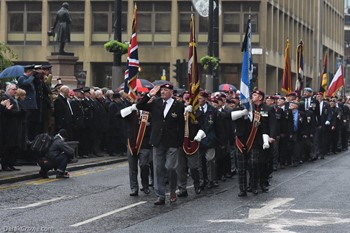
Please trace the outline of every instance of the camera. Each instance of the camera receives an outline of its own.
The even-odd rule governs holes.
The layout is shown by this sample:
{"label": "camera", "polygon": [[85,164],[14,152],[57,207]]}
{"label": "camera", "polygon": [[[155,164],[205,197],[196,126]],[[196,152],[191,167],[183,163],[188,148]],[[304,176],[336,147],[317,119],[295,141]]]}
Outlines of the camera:
{"label": "camera", "polygon": [[52,30],[48,31],[47,34],[49,36],[53,36],[54,37],[55,36],[55,32]]}

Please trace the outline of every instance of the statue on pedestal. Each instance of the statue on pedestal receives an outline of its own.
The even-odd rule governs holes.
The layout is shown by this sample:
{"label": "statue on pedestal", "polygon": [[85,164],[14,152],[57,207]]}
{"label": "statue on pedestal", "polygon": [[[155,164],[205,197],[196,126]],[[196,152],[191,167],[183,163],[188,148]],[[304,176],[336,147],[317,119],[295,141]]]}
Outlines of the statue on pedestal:
{"label": "statue on pedestal", "polygon": [[65,1],[62,5],[61,9],[58,10],[54,24],[51,28],[51,29],[48,33],[49,36],[55,36],[55,29],[58,24],[57,38],[56,39],[60,44],[59,51],[58,55],[75,55],[72,53],[68,53],[64,51],[65,44],[70,41],[70,25],[72,21],[68,10],[70,5],[66,2]]}

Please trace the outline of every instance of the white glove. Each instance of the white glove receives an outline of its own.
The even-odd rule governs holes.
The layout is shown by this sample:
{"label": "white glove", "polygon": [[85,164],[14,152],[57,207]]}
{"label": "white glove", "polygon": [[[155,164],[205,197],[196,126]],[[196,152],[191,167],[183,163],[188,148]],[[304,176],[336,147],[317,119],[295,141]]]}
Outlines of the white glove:
{"label": "white glove", "polygon": [[135,103],[131,105],[131,109],[134,111],[138,110]]}
{"label": "white glove", "polygon": [[263,148],[264,150],[269,148],[270,147],[269,142],[269,135],[268,134],[264,134],[262,135],[263,141]]}
{"label": "white glove", "polygon": [[121,117],[124,118],[132,113],[132,112],[137,110],[136,104],[134,104],[132,105],[121,110],[120,109]]}
{"label": "white glove", "polygon": [[231,117],[233,121],[238,119],[244,116],[247,116],[249,113],[250,112],[246,109],[242,109],[244,110],[232,111],[231,113]]}
{"label": "white glove", "polygon": [[194,140],[199,142],[206,137],[206,135],[204,131],[203,130],[199,130],[194,138]]}
{"label": "white glove", "polygon": [[327,121],[326,120],[325,125],[330,125],[330,123],[331,122]]}
{"label": "white glove", "polygon": [[189,105],[185,107],[185,112],[187,112],[191,113],[193,109],[192,105]]}

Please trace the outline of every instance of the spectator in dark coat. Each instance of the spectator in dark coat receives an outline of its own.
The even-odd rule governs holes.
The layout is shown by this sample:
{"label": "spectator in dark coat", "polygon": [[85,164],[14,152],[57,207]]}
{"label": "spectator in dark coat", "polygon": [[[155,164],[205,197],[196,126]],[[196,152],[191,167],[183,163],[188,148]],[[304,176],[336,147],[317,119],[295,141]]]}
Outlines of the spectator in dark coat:
{"label": "spectator in dark coat", "polygon": [[57,98],[54,102],[54,110],[55,126],[56,132],[61,129],[66,129],[69,135],[72,135],[71,131],[72,129],[72,125],[73,119],[72,117],[73,113],[72,109],[70,105],[69,98],[70,91],[68,86],[62,86],[60,89],[60,93]]}
{"label": "spectator in dark coat", "polygon": [[12,106],[9,99],[5,99],[7,100],[1,100],[0,105],[0,155],[2,155],[4,147],[3,141],[4,137],[2,123],[3,123],[2,120],[5,112],[12,108]]}
{"label": "spectator in dark coat", "polygon": [[7,127],[3,127],[3,133],[7,136],[3,138],[4,148],[3,156],[1,162],[2,166],[2,170],[6,171],[21,170],[14,167],[17,158],[21,149],[23,149],[24,141],[24,136],[22,126],[23,126],[22,122],[24,121],[25,117],[25,112],[20,106],[18,102],[15,98],[17,88],[15,84],[9,84],[6,88],[6,93],[2,97],[2,99],[9,99],[12,106],[11,110],[6,111],[2,119],[2,124]]}

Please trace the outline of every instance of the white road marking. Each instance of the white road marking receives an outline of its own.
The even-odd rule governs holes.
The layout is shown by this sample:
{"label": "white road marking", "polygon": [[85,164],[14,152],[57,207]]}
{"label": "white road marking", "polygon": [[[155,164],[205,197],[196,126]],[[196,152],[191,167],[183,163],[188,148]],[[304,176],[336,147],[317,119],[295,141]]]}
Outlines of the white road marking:
{"label": "white road marking", "polygon": [[63,196],[61,197],[55,198],[48,200],[46,200],[35,203],[24,206],[9,208],[10,209],[23,209],[35,207],[48,203],[58,201],[64,199],[71,198],[68,196]]}
{"label": "white road marking", "polygon": [[249,212],[249,219],[261,219],[267,216],[269,216],[269,218],[274,215],[278,213],[284,211],[282,210],[275,209],[289,202],[294,200],[294,198],[276,198],[266,204],[265,206],[259,209],[250,209]]}
{"label": "white road marking", "polygon": [[89,219],[75,224],[71,225],[71,227],[78,227],[80,226],[94,221],[108,216],[125,210],[132,208],[139,205],[147,203],[147,201],[142,201],[137,203],[136,203],[120,208],[106,213]]}

